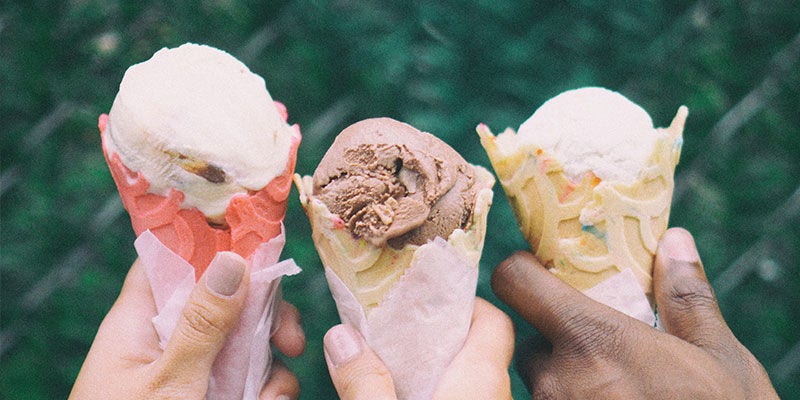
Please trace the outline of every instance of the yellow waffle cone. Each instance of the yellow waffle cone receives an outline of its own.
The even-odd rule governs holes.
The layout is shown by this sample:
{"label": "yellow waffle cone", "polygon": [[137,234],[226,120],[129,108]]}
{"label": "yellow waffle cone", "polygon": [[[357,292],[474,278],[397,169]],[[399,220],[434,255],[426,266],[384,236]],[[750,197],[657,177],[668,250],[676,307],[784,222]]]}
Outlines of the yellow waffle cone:
{"label": "yellow waffle cone", "polygon": [[[300,200],[308,216],[312,226],[312,238],[324,266],[333,270],[353,294],[368,317],[370,311],[378,306],[387,295],[393,286],[414,262],[417,251],[421,246],[407,245],[400,249],[395,249],[390,246],[377,247],[362,239],[354,238],[338,216],[331,213],[322,201],[313,198],[313,182],[310,176],[302,177],[296,174],[295,183],[300,194]],[[491,187],[494,180],[491,173],[480,167],[474,166],[477,179],[486,183],[479,186],[488,188],[478,192],[472,216],[472,222],[466,231],[458,229],[446,240],[477,268],[483,246],[486,228],[486,221],[493,194]]]}
{"label": "yellow waffle cone", "polygon": [[674,171],[680,155],[683,129],[688,110],[681,106],[669,127],[658,129],[668,134],[658,141],[646,167],[633,184],[601,180],[589,172],[576,184],[568,179],[559,161],[538,147],[520,142],[515,132],[510,129],[495,137],[485,125],[478,125],[477,132],[504,189],[524,235],[538,259],[563,280],[580,290],[586,290],[627,268],[631,268],[648,297],[652,297],[652,264],[658,240],[667,228],[671,199],[674,186]]}

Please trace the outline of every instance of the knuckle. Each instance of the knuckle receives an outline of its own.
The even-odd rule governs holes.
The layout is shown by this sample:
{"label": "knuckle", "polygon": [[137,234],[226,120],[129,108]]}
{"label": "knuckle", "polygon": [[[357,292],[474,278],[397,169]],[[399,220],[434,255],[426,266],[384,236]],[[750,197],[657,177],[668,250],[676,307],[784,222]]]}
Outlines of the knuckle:
{"label": "knuckle", "polygon": [[298,378],[278,359],[276,359],[266,385],[269,389],[265,387],[265,391],[269,390],[270,393],[281,392],[293,399],[298,398],[300,391],[300,386]]}
{"label": "knuckle", "polygon": [[552,345],[548,340],[541,335],[537,334],[526,339],[518,348],[516,356],[516,366],[520,371],[541,369],[540,365],[544,363],[546,359],[548,359],[553,350]]}
{"label": "knuckle", "polygon": [[182,314],[182,318],[186,321],[181,325],[180,334],[190,341],[200,343],[207,343],[227,331],[227,324],[224,318],[218,318],[217,312],[209,307],[198,303],[191,303],[186,308]]}
{"label": "knuckle", "polygon": [[286,301],[282,301],[280,304],[280,310],[279,314],[282,319],[286,319],[291,321],[299,325],[301,322],[301,315],[298,309],[292,304]]}
{"label": "knuckle", "polygon": [[491,284],[492,288],[495,293],[505,293],[512,292],[518,285],[519,281],[523,278],[524,272],[529,266],[530,260],[524,251],[517,251],[497,266],[491,278]]}
{"label": "knuckle", "polygon": [[737,341],[729,348],[727,348],[725,353],[717,356],[727,365],[729,370],[734,372],[739,377],[739,381],[752,388],[764,387],[765,382],[769,385],[769,376],[764,367],[749,350]]}
{"label": "knuckle", "polygon": [[496,267],[491,277],[490,282],[492,289],[495,293],[506,293],[508,286],[508,276],[510,273],[510,269],[514,267],[510,262],[504,261]]}
{"label": "knuckle", "polygon": [[197,382],[187,381],[171,367],[160,363],[160,367],[154,368],[150,374],[144,386],[144,393],[142,398],[155,399],[172,399],[185,398],[194,391],[199,390],[204,391],[203,385]]}
{"label": "knuckle", "polygon": [[565,398],[565,393],[557,375],[549,372],[531,373],[530,380],[530,387],[529,387],[532,399],[551,400],[561,399]]}
{"label": "knuckle", "polygon": [[623,346],[623,339],[626,328],[625,323],[616,319],[600,319],[596,317],[580,314],[568,316],[564,321],[564,331],[566,335],[559,345],[559,350],[564,351],[566,355],[578,358],[613,358],[622,352]]}
{"label": "knuckle", "polygon": [[282,301],[279,306],[278,317],[273,325],[273,334],[276,334],[281,331],[286,332],[290,332],[294,335],[303,336],[303,325],[301,316],[297,308],[293,305],[285,301]]}
{"label": "knuckle", "polygon": [[384,382],[391,382],[391,377],[388,370],[372,362],[360,363],[351,363],[343,374],[337,374],[340,379],[339,384],[343,393],[348,394],[345,398],[359,398],[365,394],[384,385]]}
{"label": "knuckle", "polygon": [[672,307],[679,312],[685,312],[697,309],[717,309],[717,300],[712,287],[706,282],[699,280],[693,279],[683,281],[671,288],[668,297]]}

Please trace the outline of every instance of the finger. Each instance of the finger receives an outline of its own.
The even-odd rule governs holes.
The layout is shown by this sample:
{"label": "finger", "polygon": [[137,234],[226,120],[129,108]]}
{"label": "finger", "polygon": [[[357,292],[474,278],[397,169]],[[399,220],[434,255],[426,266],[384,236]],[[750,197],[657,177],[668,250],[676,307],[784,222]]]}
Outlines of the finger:
{"label": "finger", "polygon": [[151,288],[145,271],[141,262],[138,258],[133,264],[127,275],[119,296],[111,309],[115,311],[122,309],[127,313],[132,312],[146,312],[150,319],[157,314]]}
{"label": "finger", "polygon": [[[126,371],[151,363],[159,357],[161,353],[156,332],[151,321],[157,313],[146,275],[138,261],[133,264],[128,273],[119,296],[101,324],[77,378],[70,398],[81,398],[82,394],[98,394],[98,388],[109,387],[109,381],[113,381],[113,377],[107,376],[109,371]],[[124,344],[120,344],[120,338],[125,338]]]}
{"label": "finger", "polygon": [[299,383],[295,376],[283,363],[276,361],[271,370],[269,379],[259,395],[259,400],[281,400],[298,399],[300,390]]}
{"label": "finger", "polygon": [[660,318],[667,332],[698,346],[712,346],[722,342],[726,343],[732,336],[720,312],[713,290],[706,277],[694,240],[689,232],[680,228],[671,228],[663,235],[658,247],[654,267],[654,294]]}
{"label": "finger", "polygon": [[131,267],[122,286],[122,290],[100,326],[97,336],[97,340],[108,338],[113,342],[110,346],[120,348],[119,343],[115,342],[117,337],[125,337],[128,342],[137,344],[137,348],[151,355],[153,361],[162,351],[157,345],[158,337],[151,321],[157,314],[155,301],[147,277],[140,261],[136,260]]}
{"label": "finger", "polygon": [[160,366],[159,370],[182,382],[186,380],[203,382],[207,381],[212,365],[228,334],[234,327],[243,307],[249,282],[246,262],[242,257],[232,252],[221,252],[216,256],[191,293],[180,318],[162,356],[159,360]]}
{"label": "finger", "polygon": [[499,298],[509,305],[530,323],[552,343],[557,346],[561,343],[568,342],[576,345],[597,344],[627,322],[624,315],[592,300],[562,281],[543,267],[533,255],[527,252],[517,252],[498,266],[493,274],[491,282],[493,290]]}
{"label": "finger", "polygon": [[508,316],[490,303],[480,298],[476,298],[471,324],[465,343],[440,379],[434,398],[438,400],[444,399],[511,399],[509,368],[514,350],[514,330],[512,322]]}
{"label": "finger", "polygon": [[382,399],[396,399],[395,389],[389,371],[380,359],[366,344],[361,334],[349,325],[342,324],[333,327],[326,334],[324,338],[324,352],[331,378],[339,395],[342,400]]}
{"label": "finger", "polygon": [[[101,324],[92,347],[98,349],[96,353],[100,354],[108,360],[114,359],[118,361],[122,367],[134,367],[150,363],[158,358],[162,352],[158,344],[158,337],[151,321],[158,314],[146,274],[138,259],[132,266],[128,273],[119,296]],[[126,338],[126,346],[120,346],[119,340],[120,336]]]}
{"label": "finger", "polygon": [[272,337],[272,342],[278,350],[287,356],[292,357],[296,357],[300,355],[304,352],[306,344],[306,340],[302,326],[299,311],[290,303],[282,301],[278,310],[279,327]]}

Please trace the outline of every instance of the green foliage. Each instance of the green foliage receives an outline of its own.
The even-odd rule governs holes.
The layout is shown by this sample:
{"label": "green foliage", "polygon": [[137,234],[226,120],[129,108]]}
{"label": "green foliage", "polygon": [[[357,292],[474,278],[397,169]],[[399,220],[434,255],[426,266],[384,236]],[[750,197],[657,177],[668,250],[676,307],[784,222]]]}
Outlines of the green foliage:
{"label": "green foliage", "polygon": [[[520,125],[542,102],[562,91],[588,84],[617,89],[650,112],[657,126],[666,126],[681,103],[690,109],[671,225],[688,227],[696,236],[710,278],[716,285],[724,313],[736,335],[766,366],[783,398],[799,398],[800,238],[798,228],[800,172],[800,69],[798,65],[800,16],[793,1],[646,2],[523,2],[503,0],[421,2],[285,1],[85,1],[4,2],[0,7],[0,161],[2,200],[0,215],[1,330],[0,397],[12,399],[66,398],[99,324],[116,297],[130,263],[134,260],[133,234],[101,154],[96,116],[109,110],[126,67],[149,58],[159,48],[194,41],[230,51],[264,78],[273,97],[287,104],[291,122],[299,123],[304,134],[296,171],[309,175],[338,131],[356,121],[373,116],[390,116],[440,136],[473,163],[489,165],[473,129],[483,121],[496,131]],[[284,296],[301,310],[309,341],[307,353],[287,362],[301,381],[304,399],[335,397],[322,357],[322,335],[339,320],[310,237],[310,228],[294,192],[289,205],[285,257],[295,259],[305,272],[284,280]],[[493,267],[515,250],[527,248],[498,185],[482,265],[478,294],[498,303],[487,284]],[[533,331],[515,316],[520,340]],[[515,398],[527,397],[520,380],[514,377]]]}

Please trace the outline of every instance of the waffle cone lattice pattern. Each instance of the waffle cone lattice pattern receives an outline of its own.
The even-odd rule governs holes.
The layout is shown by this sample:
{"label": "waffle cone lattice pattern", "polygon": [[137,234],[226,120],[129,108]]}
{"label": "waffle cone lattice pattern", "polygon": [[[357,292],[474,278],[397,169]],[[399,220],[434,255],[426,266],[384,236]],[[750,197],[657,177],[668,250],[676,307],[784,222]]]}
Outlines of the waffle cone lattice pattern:
{"label": "waffle cone lattice pattern", "polygon": [[659,238],[667,228],[671,199],[674,186],[674,170],[679,158],[682,141],[682,133],[687,111],[682,106],[670,127],[658,130],[667,133],[657,143],[646,167],[635,182],[628,184],[601,180],[591,173],[584,175],[580,182],[574,183],[567,178],[559,161],[539,148],[518,142],[515,133],[510,129],[495,138],[484,124],[478,127],[478,133],[508,197],[523,234],[539,259],[555,274],[574,287],[585,290],[627,268],[631,268],[646,293],[652,293],[652,263]]}

